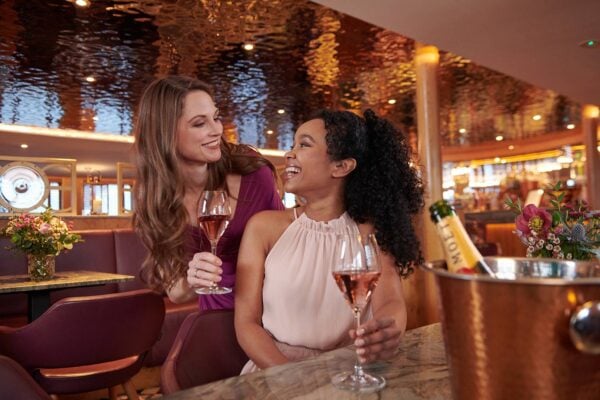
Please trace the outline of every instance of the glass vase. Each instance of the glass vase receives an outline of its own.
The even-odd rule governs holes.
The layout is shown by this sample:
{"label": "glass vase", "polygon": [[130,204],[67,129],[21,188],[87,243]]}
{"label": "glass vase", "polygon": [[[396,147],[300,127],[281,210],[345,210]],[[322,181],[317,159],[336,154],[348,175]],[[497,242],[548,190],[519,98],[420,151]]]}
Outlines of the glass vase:
{"label": "glass vase", "polygon": [[55,271],[55,255],[41,255],[27,254],[28,264],[28,275],[32,281],[42,281],[52,279],[54,275]]}

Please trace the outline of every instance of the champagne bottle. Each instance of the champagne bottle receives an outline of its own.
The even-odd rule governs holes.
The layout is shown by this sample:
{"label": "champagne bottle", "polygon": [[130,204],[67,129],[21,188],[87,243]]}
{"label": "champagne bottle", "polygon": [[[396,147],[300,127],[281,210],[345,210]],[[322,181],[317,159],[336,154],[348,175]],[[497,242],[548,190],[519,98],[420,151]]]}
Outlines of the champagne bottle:
{"label": "champagne bottle", "polygon": [[429,209],[431,220],[435,223],[439,237],[443,245],[448,270],[452,272],[465,273],[471,274],[478,273],[494,275],[490,268],[485,262],[482,255],[474,245],[452,206],[446,200],[439,200],[431,205]]}

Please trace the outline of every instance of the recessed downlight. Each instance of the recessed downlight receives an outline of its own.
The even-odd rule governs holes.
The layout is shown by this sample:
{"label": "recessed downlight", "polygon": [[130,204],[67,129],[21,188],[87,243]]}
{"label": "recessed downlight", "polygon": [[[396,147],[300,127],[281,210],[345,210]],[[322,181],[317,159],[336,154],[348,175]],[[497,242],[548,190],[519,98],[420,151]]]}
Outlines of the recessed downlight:
{"label": "recessed downlight", "polygon": [[24,143],[19,146],[23,149],[27,149],[29,147],[28,144]]}

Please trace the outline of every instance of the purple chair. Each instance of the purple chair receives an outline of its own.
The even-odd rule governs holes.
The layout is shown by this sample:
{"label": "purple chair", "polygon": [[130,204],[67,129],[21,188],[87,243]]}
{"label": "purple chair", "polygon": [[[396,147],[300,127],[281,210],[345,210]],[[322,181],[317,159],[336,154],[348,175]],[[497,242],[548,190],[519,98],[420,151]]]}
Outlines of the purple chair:
{"label": "purple chair", "polygon": [[39,400],[50,400],[51,398],[34,380],[20,364],[10,358],[0,355],[0,399],[16,399]]}
{"label": "purple chair", "polygon": [[46,392],[52,394],[71,394],[107,388],[112,399],[115,395],[117,385],[123,385],[129,399],[138,399],[137,394],[130,379],[141,369],[145,354],[158,339],[165,314],[163,299],[160,294],[145,289],[118,293],[93,296],[63,298],[55,303],[37,319],[25,326],[18,328],[0,327],[0,353],[13,359],[23,366]]}
{"label": "purple chair", "polygon": [[161,392],[166,395],[181,390],[238,375],[249,358],[238,344],[234,326],[234,310],[213,310],[215,311],[196,312],[187,316],[180,328],[166,360],[161,369]]}

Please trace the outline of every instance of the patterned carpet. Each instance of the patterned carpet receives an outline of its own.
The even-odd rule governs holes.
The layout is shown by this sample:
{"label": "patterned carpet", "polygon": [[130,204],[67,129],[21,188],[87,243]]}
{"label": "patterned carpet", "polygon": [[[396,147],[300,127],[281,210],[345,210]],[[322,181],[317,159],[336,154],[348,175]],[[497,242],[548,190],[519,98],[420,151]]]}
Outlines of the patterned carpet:
{"label": "patterned carpet", "polygon": [[[160,388],[158,387],[154,387],[152,388],[148,388],[138,392],[141,400],[144,400],[157,399],[162,397],[162,394],[160,392]],[[127,396],[125,394],[118,396],[118,400],[128,400]]]}

